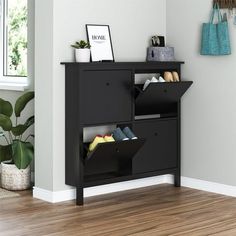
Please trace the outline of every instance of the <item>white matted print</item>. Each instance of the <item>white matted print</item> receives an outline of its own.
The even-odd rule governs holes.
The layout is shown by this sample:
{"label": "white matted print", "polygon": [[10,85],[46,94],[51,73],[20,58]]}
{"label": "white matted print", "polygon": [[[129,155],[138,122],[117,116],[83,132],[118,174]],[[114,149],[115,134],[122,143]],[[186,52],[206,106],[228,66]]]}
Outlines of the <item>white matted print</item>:
{"label": "white matted print", "polygon": [[113,52],[111,39],[109,26],[107,25],[97,25],[87,24],[86,27],[88,40],[91,46],[91,54],[92,62],[101,61],[114,61],[114,57]]}

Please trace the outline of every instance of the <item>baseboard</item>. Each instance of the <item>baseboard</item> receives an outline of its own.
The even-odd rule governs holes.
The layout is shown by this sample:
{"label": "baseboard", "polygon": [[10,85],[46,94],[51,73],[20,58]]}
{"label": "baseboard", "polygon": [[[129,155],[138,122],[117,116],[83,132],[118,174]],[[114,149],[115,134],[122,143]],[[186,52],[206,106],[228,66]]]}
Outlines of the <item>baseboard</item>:
{"label": "baseboard", "polygon": [[[164,176],[159,176],[129,181],[111,184],[99,186],[95,187],[85,188],[84,193],[84,198],[89,197],[128,190],[151,186],[155,185],[168,183],[169,184],[174,184],[174,177],[171,175],[162,175]],[[195,189],[224,195],[229,196],[236,197],[236,187],[202,180],[185,177],[181,177],[181,186]],[[33,197],[39,199],[52,203],[56,203],[66,201],[73,200],[76,198],[76,194],[75,189],[71,189],[63,191],[58,191],[54,192],[35,187],[34,186],[33,193]]]}
{"label": "baseboard", "polygon": [[195,189],[210,192],[220,194],[233,197],[236,197],[236,187],[234,186],[226,185],[218,183],[212,182],[196,179],[186,177],[182,177],[181,180],[181,186]]}
{"label": "baseboard", "polygon": [[[33,197],[38,199],[52,203],[55,203],[54,198],[54,194],[57,192],[54,192],[40,188],[37,187],[33,187]],[[68,190],[64,191],[62,192],[67,192]]]}
{"label": "baseboard", "polygon": [[[161,176],[153,177],[141,179],[117,183],[105,185],[95,187],[85,188],[84,191],[84,197],[90,197],[105,194],[117,192],[145,187],[161,184],[172,182],[171,181],[172,178],[171,175],[165,175]],[[76,198],[76,194],[75,189],[71,189],[63,191],[58,191],[54,192],[43,189],[34,186],[33,191],[33,197],[39,199],[52,203],[54,203],[66,201],[73,200]]]}

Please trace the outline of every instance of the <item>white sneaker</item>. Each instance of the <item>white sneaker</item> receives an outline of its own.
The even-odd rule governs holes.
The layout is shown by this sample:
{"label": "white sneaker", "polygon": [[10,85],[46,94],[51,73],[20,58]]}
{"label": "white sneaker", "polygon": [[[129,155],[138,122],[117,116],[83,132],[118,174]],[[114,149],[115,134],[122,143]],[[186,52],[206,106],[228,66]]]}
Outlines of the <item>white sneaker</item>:
{"label": "white sneaker", "polygon": [[152,83],[157,83],[158,81],[159,80],[155,77],[152,77],[151,82]]}
{"label": "white sneaker", "polygon": [[148,81],[147,79],[143,87],[143,91],[148,87],[151,82],[148,78]]}
{"label": "white sneaker", "polygon": [[159,82],[162,82],[160,83],[165,82],[166,82],[163,77],[160,76],[159,78]]}
{"label": "white sneaker", "polygon": [[158,83],[159,82],[157,78],[156,77],[152,77],[152,78],[150,81],[149,79],[147,80],[146,81],[143,87],[143,91],[148,87],[150,83]]}

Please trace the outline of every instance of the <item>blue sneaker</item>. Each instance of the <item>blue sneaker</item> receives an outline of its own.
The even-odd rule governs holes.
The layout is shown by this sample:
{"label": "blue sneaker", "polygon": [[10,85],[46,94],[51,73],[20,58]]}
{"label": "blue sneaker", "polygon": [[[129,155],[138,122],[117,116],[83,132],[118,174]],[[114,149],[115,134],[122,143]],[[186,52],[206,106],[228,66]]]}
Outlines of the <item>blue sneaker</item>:
{"label": "blue sneaker", "polygon": [[118,128],[116,129],[112,132],[112,136],[115,140],[116,141],[125,141],[130,139],[124,134],[120,128]]}
{"label": "blue sneaker", "polygon": [[129,127],[125,127],[123,130],[123,132],[128,138],[132,140],[137,139],[138,139],[134,134]]}

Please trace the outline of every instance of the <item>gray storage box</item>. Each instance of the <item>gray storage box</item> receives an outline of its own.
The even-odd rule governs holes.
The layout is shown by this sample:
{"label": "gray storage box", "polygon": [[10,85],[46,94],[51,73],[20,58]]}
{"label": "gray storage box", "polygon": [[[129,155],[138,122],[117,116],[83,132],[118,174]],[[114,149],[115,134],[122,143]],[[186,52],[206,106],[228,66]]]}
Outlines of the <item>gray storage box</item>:
{"label": "gray storage box", "polygon": [[149,47],[147,53],[147,61],[173,61],[175,60],[174,53],[174,48],[172,47]]}

